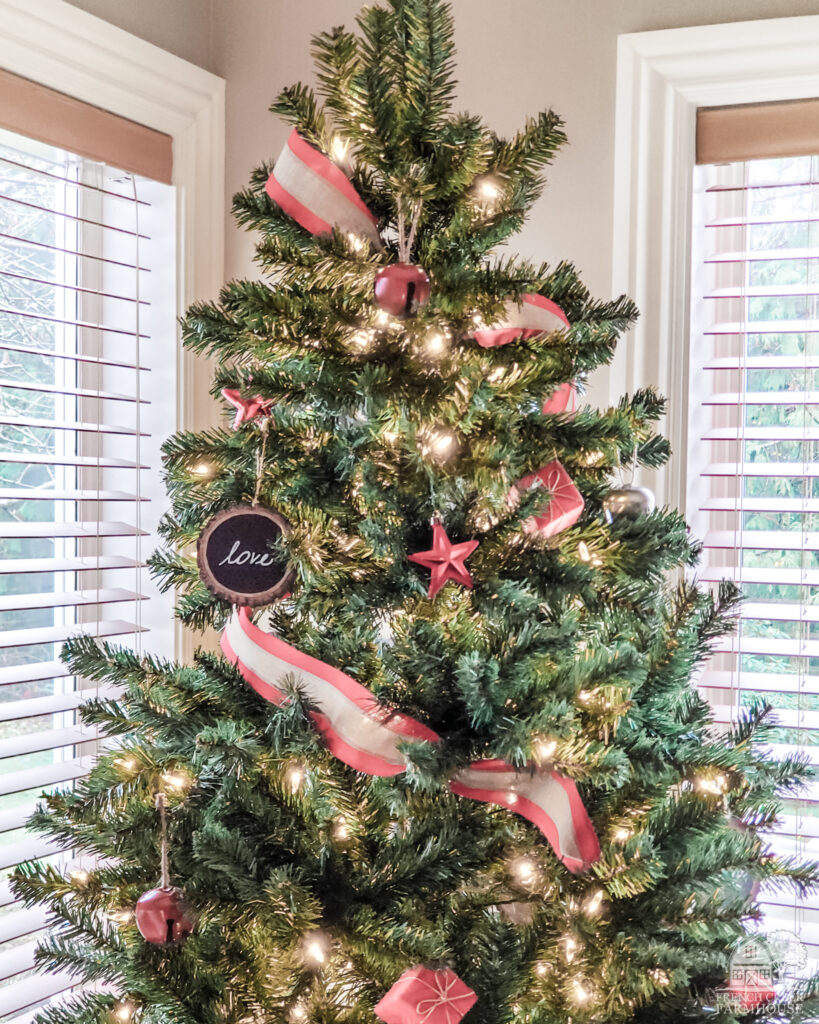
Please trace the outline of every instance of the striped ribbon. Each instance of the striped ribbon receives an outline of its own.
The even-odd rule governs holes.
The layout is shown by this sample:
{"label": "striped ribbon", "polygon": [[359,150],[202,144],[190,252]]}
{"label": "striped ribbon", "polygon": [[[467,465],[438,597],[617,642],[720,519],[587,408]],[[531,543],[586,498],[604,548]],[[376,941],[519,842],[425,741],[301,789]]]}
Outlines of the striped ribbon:
{"label": "striped ribbon", "polygon": [[[388,711],[365,687],[340,670],[302,652],[253,624],[247,607],[234,612],[222,633],[221,644],[224,654],[257,693],[279,706],[288,700],[288,690],[298,689],[314,708],[310,716],[331,753],[341,761],[358,771],[377,776],[394,776],[406,770],[409,761],[401,748],[406,741],[439,742],[439,735],[410,716]],[[566,868],[573,873],[583,871],[600,857],[598,840],[574,782],[543,765],[519,770],[501,760],[480,760],[453,774],[449,788],[457,795],[501,806],[521,815],[539,828]]]}

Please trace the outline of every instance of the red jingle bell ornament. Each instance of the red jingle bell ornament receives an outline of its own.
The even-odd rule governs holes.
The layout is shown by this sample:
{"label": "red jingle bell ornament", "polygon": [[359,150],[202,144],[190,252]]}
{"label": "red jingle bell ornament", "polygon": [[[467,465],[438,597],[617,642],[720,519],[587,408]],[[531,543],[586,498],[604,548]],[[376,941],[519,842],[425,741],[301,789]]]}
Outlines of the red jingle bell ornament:
{"label": "red jingle bell ornament", "polygon": [[183,942],[193,931],[194,923],[186,905],[183,892],[170,884],[168,848],[167,799],[163,791],[156,795],[155,806],[159,813],[160,829],[161,876],[159,886],[144,893],[138,900],[134,910],[135,922],[140,933],[145,940],[156,945],[171,945]]}
{"label": "red jingle bell ornament", "polygon": [[153,944],[166,945],[181,943],[190,935],[193,929],[193,923],[186,909],[183,892],[175,887],[163,886],[144,893],[136,903],[135,918],[138,929],[145,940]]}
{"label": "red jingle bell ornament", "polygon": [[376,303],[380,309],[398,318],[406,318],[415,314],[420,306],[424,305],[430,298],[430,280],[426,272],[420,266],[402,262],[384,267],[376,275],[374,285],[374,295]]}

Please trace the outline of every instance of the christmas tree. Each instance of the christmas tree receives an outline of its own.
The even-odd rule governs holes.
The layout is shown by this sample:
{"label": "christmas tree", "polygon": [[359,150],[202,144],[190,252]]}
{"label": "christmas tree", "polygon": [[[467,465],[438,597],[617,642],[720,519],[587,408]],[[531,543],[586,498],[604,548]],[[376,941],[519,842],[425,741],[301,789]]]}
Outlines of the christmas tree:
{"label": "christmas tree", "polygon": [[[215,361],[214,391],[230,416],[222,429],[176,434],[164,447],[171,507],[152,566],[163,586],[176,588],[181,622],[222,630],[222,654],[200,650],[191,666],[170,663],[81,637],[63,655],[74,673],[121,687],[121,695],[86,704],[81,715],[107,738],[96,766],[73,790],[47,795],[30,824],[80,858],[78,871],[37,863],[20,867],[13,886],[27,904],[45,903],[56,923],[37,953],[42,967],[73,971],[82,987],[37,1015],[50,1024],[139,1021],[152,1024],[405,1021],[409,1024],[529,1022],[731,1020],[770,1005],[772,989],[717,1006],[733,948],[754,930],[756,882],[805,891],[819,881],[819,866],[769,856],[761,831],[775,823],[779,799],[805,781],[806,764],[765,758],[766,706],[751,706],[730,733],[718,732],[690,677],[730,622],[737,593],[727,584],[712,596],[686,580],[698,552],[681,517],[629,483],[636,467],[660,467],[671,453],[655,429],[664,401],[648,388],[603,411],[576,406],[589,373],[607,361],[637,312],[629,300],[593,301],[572,265],[538,266],[497,249],[519,228],[544,187],[544,170],[565,138],[557,115],[542,112],[511,139],[499,138],[475,116],[455,113],[451,11],[439,0],[389,0],[361,11],[357,34],[338,28],[313,40],[319,88],[287,87],[271,108],[294,129],[284,154],[234,200],[239,222],[258,231],[259,280],[230,281],[217,302],[194,305],[184,321],[185,343]],[[814,997],[808,982],[793,999]]]}

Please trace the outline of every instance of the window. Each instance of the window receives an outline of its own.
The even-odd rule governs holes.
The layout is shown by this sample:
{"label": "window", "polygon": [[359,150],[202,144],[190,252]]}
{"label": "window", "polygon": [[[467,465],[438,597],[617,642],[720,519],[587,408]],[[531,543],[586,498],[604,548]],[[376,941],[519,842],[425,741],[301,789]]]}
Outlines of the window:
{"label": "window", "polygon": [[[702,681],[723,722],[756,695],[767,694],[781,711],[777,747],[815,752],[816,657],[814,519],[819,511],[814,415],[819,411],[814,376],[816,262],[808,253],[816,245],[814,204],[815,160],[809,173],[765,149],[758,165],[747,151],[709,158],[734,164],[695,170],[698,111],[704,108],[791,102],[819,96],[819,71],[814,58],[819,39],[819,16],[759,20],[621,36],[618,43],[613,290],[629,292],[642,311],[636,331],[613,365],[608,386],[612,397],[649,382],[671,398],[665,430],[676,454],[667,470],[646,481],[655,488],[659,501],[685,509],[707,546],[703,577],[735,577],[749,596],[740,633],[709,666]],[[799,931],[815,963],[819,948],[819,900],[802,907],[787,897],[762,893],[769,902],[767,927]],[[782,835],[774,838],[775,848],[812,854],[817,840],[812,789],[803,801],[790,803]],[[796,208],[783,216],[786,195]],[[698,257],[692,274],[692,244]]]}
{"label": "window", "polygon": [[[168,338],[174,338],[173,188],[4,131],[0,139],[0,870],[5,876],[21,859],[56,856],[48,844],[27,834],[24,825],[41,790],[66,785],[87,771],[96,748],[96,734],[79,723],[77,707],[100,691],[94,684],[69,676],[58,658],[61,641],[81,631],[141,649],[142,633],[149,629],[152,652],[173,656],[172,610],[152,585],[143,565],[162,505],[156,432],[165,433],[161,413],[175,401],[174,373],[167,370]],[[40,998],[45,980],[37,976],[25,983],[43,913],[16,909],[7,892],[0,916],[0,979],[14,982],[9,998],[19,1003],[30,987]],[[54,975],[45,981],[50,991],[68,983]]]}
{"label": "window", "polygon": [[[51,853],[18,827],[39,788],[71,785],[93,755],[95,741],[76,725],[76,706],[89,693],[86,683],[69,679],[55,662],[61,636],[83,628],[125,643],[140,642],[161,653],[185,655],[189,643],[173,628],[170,597],[159,599],[137,566],[152,548],[152,532],[166,502],[157,473],[137,470],[132,463],[157,467],[160,440],[182,426],[207,425],[208,405],[193,409],[192,396],[207,396],[206,371],[198,371],[177,346],[176,317],[192,300],[214,296],[223,281],[223,81],[59,0],[42,7],[23,0],[0,0],[0,127],[0,217],[0,451],[0,738],[0,872],[22,859]],[[0,877],[0,1018],[28,1024],[37,1005],[69,984],[69,978],[31,973],[33,943],[44,922],[39,910],[28,913],[13,904]],[[168,159],[145,166],[147,148],[139,142],[126,160],[110,153],[111,143],[162,132]],[[97,126],[81,144],[71,133],[89,121]],[[39,109],[24,106],[39,88],[46,99]],[[29,563],[27,572],[1,573],[18,559]],[[169,172],[173,146],[172,188],[154,182]],[[99,391],[123,397],[99,398]]]}
{"label": "window", "polygon": [[[721,723],[735,722],[741,708],[764,698],[776,709],[777,727],[772,735],[773,751],[781,755],[800,752],[819,764],[819,317],[819,156],[799,156],[699,165],[694,172],[689,403],[687,521],[706,546],[698,578],[712,582],[732,577],[744,594],[736,636],[724,638],[700,681]],[[770,845],[777,854],[815,860],[819,854],[819,790],[787,802],[782,824]],[[795,931],[816,957],[819,953],[819,910],[784,893],[762,891],[767,927]]]}

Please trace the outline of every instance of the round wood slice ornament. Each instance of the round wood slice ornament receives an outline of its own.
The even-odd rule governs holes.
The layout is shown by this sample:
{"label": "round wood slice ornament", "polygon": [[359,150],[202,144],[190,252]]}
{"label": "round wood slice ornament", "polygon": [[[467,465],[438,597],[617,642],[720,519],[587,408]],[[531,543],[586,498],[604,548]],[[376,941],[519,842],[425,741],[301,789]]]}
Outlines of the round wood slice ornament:
{"label": "round wood slice ornament", "polygon": [[267,604],[286,595],[292,586],[295,573],[273,549],[274,543],[290,529],[287,521],[277,513],[262,506],[243,504],[221,511],[208,523],[197,542],[197,557],[200,577],[210,592],[236,605],[254,607]]}

